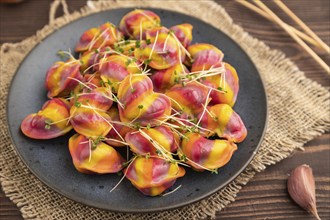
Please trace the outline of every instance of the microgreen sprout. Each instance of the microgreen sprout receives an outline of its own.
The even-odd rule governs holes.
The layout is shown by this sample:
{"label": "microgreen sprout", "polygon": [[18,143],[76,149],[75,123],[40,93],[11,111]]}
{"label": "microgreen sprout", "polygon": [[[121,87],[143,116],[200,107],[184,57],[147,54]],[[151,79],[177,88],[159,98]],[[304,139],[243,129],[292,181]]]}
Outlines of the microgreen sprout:
{"label": "microgreen sprout", "polygon": [[51,130],[52,120],[48,119],[45,119],[45,129],[49,130],[50,128]]}
{"label": "microgreen sprout", "polygon": [[141,44],[140,40],[137,40],[135,43],[135,47],[138,48],[140,48]]}
{"label": "microgreen sprout", "polygon": [[110,193],[115,190],[124,179],[126,176],[130,166],[131,166],[137,157],[138,156],[133,156],[130,160],[123,164],[123,168],[124,167],[128,166],[127,167],[124,173],[124,174],[117,184],[110,190]]}

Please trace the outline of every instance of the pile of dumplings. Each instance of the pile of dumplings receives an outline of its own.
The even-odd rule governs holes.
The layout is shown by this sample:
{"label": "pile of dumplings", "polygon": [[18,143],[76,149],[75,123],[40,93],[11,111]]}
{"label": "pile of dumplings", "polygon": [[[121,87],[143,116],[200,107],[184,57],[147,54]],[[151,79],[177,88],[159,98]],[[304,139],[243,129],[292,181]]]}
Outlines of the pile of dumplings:
{"label": "pile of dumplings", "polygon": [[[76,133],[69,138],[68,145],[74,166],[80,172],[88,174],[106,174],[120,172],[142,193],[151,197],[166,193],[176,180],[185,175],[185,169],[192,169],[199,172],[206,171],[216,173],[218,169],[227,164],[237,149],[237,144],[246,138],[247,130],[239,115],[233,109],[239,89],[239,80],[235,68],[223,61],[224,53],[213,45],[206,43],[192,44],[192,25],[187,23],[168,28],[161,25],[160,17],[152,11],[138,9],[129,12],[122,18],[118,27],[109,22],[85,31],[81,36],[74,50],[80,55],[78,59],[68,52],[61,52],[67,58],[53,64],[46,73],[45,82],[48,99],[39,112],[27,115],[21,124],[21,130],[27,137],[35,139],[50,139],[65,135],[73,129]],[[123,156],[116,149],[126,147],[130,150],[129,156]]]}

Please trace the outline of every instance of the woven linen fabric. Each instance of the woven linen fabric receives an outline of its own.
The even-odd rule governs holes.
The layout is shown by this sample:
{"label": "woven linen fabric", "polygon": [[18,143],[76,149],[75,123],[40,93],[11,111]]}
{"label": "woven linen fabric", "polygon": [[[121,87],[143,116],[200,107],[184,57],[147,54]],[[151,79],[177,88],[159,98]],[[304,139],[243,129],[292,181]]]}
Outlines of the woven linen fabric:
{"label": "woven linen fabric", "polygon": [[[50,23],[33,36],[15,44],[7,43],[2,45],[0,54],[1,60],[1,70],[0,74],[1,80],[0,108],[1,122],[0,129],[1,133],[0,148],[0,180],[5,193],[19,208],[24,219],[126,219],[201,219],[209,217],[215,217],[215,213],[234,201],[237,193],[256,173],[265,169],[267,165],[273,164],[287,157],[296,149],[301,149],[306,142],[330,129],[330,94],[328,90],[304,76],[297,66],[288,59],[279,51],[270,49],[262,42],[252,37],[239,26],[234,24],[231,18],[221,6],[212,1],[205,0],[201,1],[163,1],[161,5],[158,1],[122,1],[118,0],[98,1],[88,1],[86,6],[78,12],[69,13],[64,0],[55,0],[51,7]],[[142,7],[140,6],[167,9],[194,16],[212,25],[228,35],[245,50],[255,64],[263,79],[267,92],[269,116],[268,121],[268,127],[260,149],[250,164],[234,181],[218,192],[203,200],[179,209],[147,214],[130,214],[111,212],[85,206],[70,200],[55,192],[37,179],[29,170],[19,158],[10,139],[6,119],[6,99],[10,82],[17,68],[23,59],[35,45],[48,35],[65,24],[84,16],[101,11],[123,7]],[[54,16],[56,9],[61,3],[63,6],[65,15],[55,19]]]}

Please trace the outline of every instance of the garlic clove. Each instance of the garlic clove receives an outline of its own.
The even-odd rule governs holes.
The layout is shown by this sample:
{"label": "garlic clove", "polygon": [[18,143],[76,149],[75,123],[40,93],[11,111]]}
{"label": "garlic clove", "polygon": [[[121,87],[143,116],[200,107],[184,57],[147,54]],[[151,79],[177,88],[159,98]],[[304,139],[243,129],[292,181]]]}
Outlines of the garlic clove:
{"label": "garlic clove", "polygon": [[306,163],[295,168],[291,173],[288,179],[287,186],[289,194],[291,197],[296,203],[307,211],[311,213],[319,220],[321,219],[319,218],[316,206],[315,187],[315,182],[314,177],[312,172],[312,168],[310,168]]}

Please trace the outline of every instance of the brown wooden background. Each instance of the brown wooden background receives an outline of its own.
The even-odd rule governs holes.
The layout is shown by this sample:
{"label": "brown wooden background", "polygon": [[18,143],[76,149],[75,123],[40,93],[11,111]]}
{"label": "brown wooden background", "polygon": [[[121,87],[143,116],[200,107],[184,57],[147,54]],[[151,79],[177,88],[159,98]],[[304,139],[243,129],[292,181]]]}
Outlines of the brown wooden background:
{"label": "brown wooden background", "polygon": [[[330,134],[327,133],[306,144],[304,152],[296,152],[290,157],[273,166],[269,166],[265,171],[256,175],[241,191],[238,195],[235,202],[231,204],[223,211],[217,214],[217,219],[314,219],[310,215],[297,206],[288,196],[286,189],[287,174],[295,167],[304,163],[308,164],[313,168],[317,189],[317,201],[319,213],[322,219],[330,219]],[[325,86],[330,87],[330,77],[279,27],[246,9],[231,0],[217,0],[227,11],[232,17],[236,23],[241,25],[247,32],[263,41],[271,47],[281,50],[296,63],[301,70],[305,72],[306,76]],[[17,5],[0,5],[0,43],[9,42],[18,42],[33,34],[48,22],[49,5],[52,0],[26,0],[22,3]],[[284,2],[310,27],[329,45],[330,41],[330,29],[329,0],[285,0]],[[4,194],[0,189],[0,219],[7,220],[17,220],[22,218],[17,208]],[[67,0],[70,11],[78,9],[85,4],[85,0]],[[283,18],[287,18],[275,4],[270,1],[263,1],[277,14]],[[329,64],[329,55],[318,51],[319,55]],[[283,19],[291,24],[290,19]]]}

